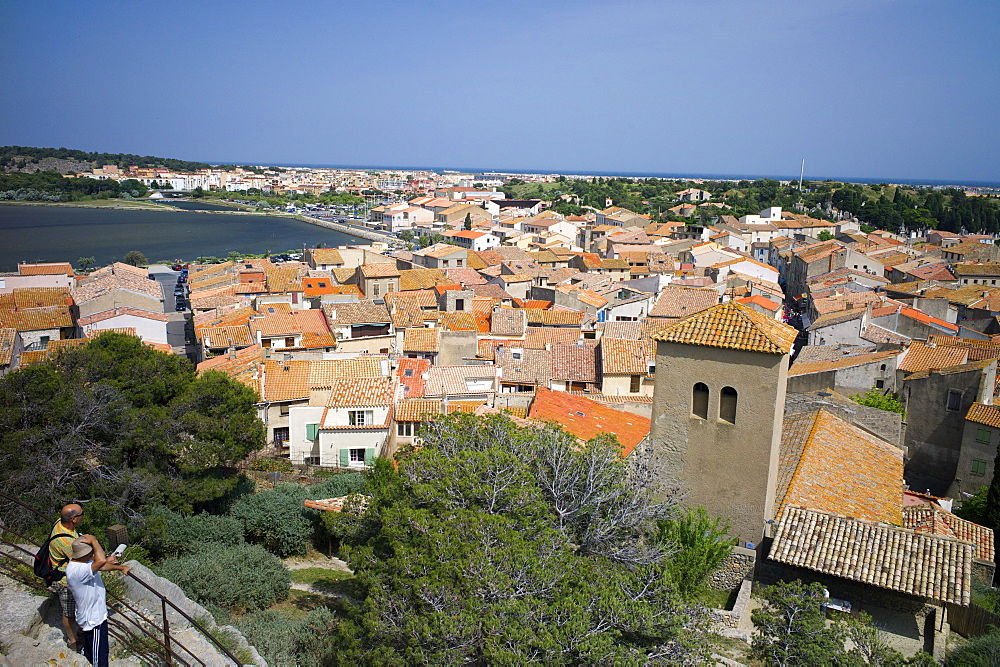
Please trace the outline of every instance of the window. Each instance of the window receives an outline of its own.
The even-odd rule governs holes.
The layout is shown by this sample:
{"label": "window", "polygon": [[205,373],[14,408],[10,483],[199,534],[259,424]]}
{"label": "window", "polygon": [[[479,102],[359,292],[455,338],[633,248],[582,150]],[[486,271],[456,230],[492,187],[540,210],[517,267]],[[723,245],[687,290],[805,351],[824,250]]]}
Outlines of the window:
{"label": "window", "polygon": [[413,369],[404,369],[404,376],[409,377],[413,376]]}
{"label": "window", "polygon": [[978,427],[977,432],[976,438],[976,442],[984,444],[989,444],[991,440],[992,431],[988,428],[984,427]]}
{"label": "window", "polygon": [[285,347],[293,347],[295,343],[295,341],[293,337],[286,337],[285,340]]}
{"label": "window", "polygon": [[946,407],[947,411],[959,411],[961,407],[963,392],[958,390],[949,390],[947,398]]}
{"label": "window", "polygon": [[41,336],[39,342],[39,343],[43,348],[47,348],[48,345],[50,341],[50,336]]}
{"label": "window", "polygon": [[289,439],[290,439],[288,427],[277,427],[273,429],[273,441],[278,445],[283,446],[287,446]]}
{"label": "window", "polygon": [[879,389],[883,389],[885,384],[885,382],[883,379],[879,379],[875,381],[875,387]]}
{"label": "window", "polygon": [[288,404],[281,404],[279,407],[279,414],[283,416],[287,416],[289,414],[290,410],[290,405]]}
{"label": "window", "polygon": [[359,463],[365,463],[365,448],[353,448],[349,450],[349,457],[350,463],[354,464]]}
{"label": "window", "polygon": [[314,423],[310,424],[306,424],[306,439],[314,441],[318,439],[318,423]]}
{"label": "window", "polygon": [[464,299],[460,298],[459,298],[455,300],[455,309],[458,311],[464,311],[465,309],[465,303]]}
{"label": "window", "polygon": [[397,435],[402,436],[408,437],[413,435],[413,422],[397,422]]}
{"label": "window", "polygon": [[350,426],[359,426],[372,425],[374,421],[373,416],[373,411],[367,410],[352,410],[348,412],[348,421]]}
{"label": "window", "polygon": [[978,475],[984,475],[986,471],[986,461],[982,459],[972,459],[972,473]]}
{"label": "window", "polygon": [[376,297],[380,295],[380,285],[376,282],[377,283],[373,283],[372,290],[373,288],[373,296],[377,296]]}
{"label": "window", "polygon": [[692,413],[696,416],[703,419],[707,419],[708,415],[709,390],[706,384],[700,382],[695,384],[693,388]]}
{"label": "window", "polygon": [[319,288],[326,288],[327,286],[325,282],[319,282],[318,285]]}
{"label": "window", "polygon": [[641,386],[641,375],[632,375],[630,379],[630,393],[639,393]]}
{"label": "window", "polygon": [[722,388],[720,406],[720,419],[735,424],[737,412],[737,392],[733,387],[726,387]]}

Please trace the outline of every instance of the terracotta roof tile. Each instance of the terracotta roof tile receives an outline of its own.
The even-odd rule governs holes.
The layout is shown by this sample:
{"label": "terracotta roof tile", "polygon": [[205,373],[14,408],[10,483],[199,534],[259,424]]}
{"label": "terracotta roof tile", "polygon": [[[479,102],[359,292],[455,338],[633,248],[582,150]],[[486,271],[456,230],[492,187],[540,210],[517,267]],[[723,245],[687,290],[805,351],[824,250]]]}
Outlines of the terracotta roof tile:
{"label": "terracotta roof tile", "polygon": [[435,353],[440,351],[441,345],[441,328],[418,328],[412,327],[405,329],[402,348],[404,352],[420,352]]}
{"label": "terracotta roof tile", "polygon": [[961,518],[944,509],[934,502],[926,502],[919,505],[908,506],[903,508],[904,527],[919,532],[924,532],[971,542],[976,546],[975,557],[984,560],[993,562],[995,557],[994,542],[994,535],[991,529]]}
{"label": "terracotta roof tile", "polygon": [[513,336],[523,337],[525,335],[527,323],[527,314],[523,309],[501,308],[493,311],[490,321],[490,333],[494,335]]}
{"label": "terracotta roof tile", "polygon": [[528,414],[529,418],[556,422],[561,427],[574,436],[585,441],[591,439],[600,433],[608,433],[616,435],[622,447],[622,457],[628,456],[634,449],[649,433],[651,426],[651,420],[631,413],[611,408],[590,399],[544,388],[538,388]]}
{"label": "terracotta roof tile", "polygon": [[205,346],[211,348],[230,347],[234,346],[239,347],[246,347],[252,345],[256,342],[247,324],[238,326],[216,327],[203,327],[198,332],[198,336]]}
{"label": "terracotta roof tile", "polygon": [[[469,365],[467,366],[432,366],[428,369],[424,392],[424,396],[451,396],[465,394],[475,394],[492,393],[496,391],[496,385],[497,367],[492,365]],[[484,390],[478,386],[479,382],[489,380],[489,388]]]}
{"label": "terracotta roof tile", "polygon": [[650,340],[630,340],[610,338],[605,334],[600,343],[600,348],[602,372],[606,374],[613,374],[648,375],[650,364],[655,363],[655,343]]}
{"label": "terracotta roof tile", "polygon": [[388,263],[364,264],[359,267],[360,274],[366,278],[379,278],[396,277],[400,276],[400,271],[394,262]]}
{"label": "terracotta roof tile", "polygon": [[331,394],[326,406],[331,407],[355,407],[390,406],[395,403],[400,387],[396,378],[368,377],[370,378],[359,378],[341,379],[334,381],[331,385]]}
{"label": "terracotta roof tile", "polygon": [[49,307],[33,308],[19,310],[0,310],[0,328],[13,328],[23,332],[59,328],[66,328],[74,326],[72,315],[68,306],[53,306]]}
{"label": "terracotta roof tile", "polygon": [[324,305],[322,309],[331,327],[332,326],[360,325],[369,324],[383,324],[392,322],[385,304],[378,304],[370,300],[363,300],[356,302],[350,302]]}
{"label": "terracotta roof tile", "polygon": [[854,517],[902,525],[903,455],[900,449],[824,410],[788,415],[783,428],[779,461],[779,479],[775,499],[777,505],[807,507],[811,509],[840,512]]}
{"label": "terracotta roof tile", "polygon": [[986,405],[976,401],[970,408],[966,416],[966,420],[996,428],[1000,428],[1000,406],[994,405]]}
{"label": "terracotta roof tile", "polygon": [[944,368],[964,364],[968,359],[968,351],[963,348],[924,343],[920,341],[914,341],[907,350],[898,368],[899,370],[910,373]]}
{"label": "terracotta roof tile", "polygon": [[885,525],[862,521],[822,511],[788,507],[780,516],[769,558],[776,561],[887,589],[965,606],[970,602],[971,572],[974,548],[971,543]]}
{"label": "terracotta roof tile", "polygon": [[71,263],[50,263],[22,264],[18,263],[18,275],[61,275],[74,276],[74,271]]}
{"label": "terracotta roof tile", "polygon": [[660,294],[654,306],[649,311],[649,317],[664,318],[681,318],[706,309],[718,303],[720,295],[714,290],[672,286],[666,286]]}
{"label": "terracotta roof tile", "polygon": [[558,344],[551,346],[551,378],[558,380],[563,380],[575,382],[593,383],[597,382],[596,365],[596,347],[592,345]]}
{"label": "terracotta roof tile", "polygon": [[441,400],[433,399],[407,398],[397,402],[395,409],[395,417],[396,421],[409,422],[416,422],[423,421],[426,417],[439,415],[443,414],[442,405]]}
{"label": "terracotta roof tile", "polygon": [[797,335],[796,329],[763,315],[746,306],[730,301],[688,316],[653,334],[655,340],[695,345],[752,351],[773,354],[788,354]]}

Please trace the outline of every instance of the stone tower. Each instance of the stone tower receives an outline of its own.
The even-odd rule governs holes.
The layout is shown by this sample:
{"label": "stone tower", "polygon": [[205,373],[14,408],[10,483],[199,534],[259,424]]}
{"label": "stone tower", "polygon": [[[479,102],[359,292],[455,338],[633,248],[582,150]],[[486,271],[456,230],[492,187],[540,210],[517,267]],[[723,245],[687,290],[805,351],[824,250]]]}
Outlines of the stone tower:
{"label": "stone tower", "polygon": [[760,542],[766,520],[772,519],[778,466],[789,355],[796,336],[796,330],[731,300],[686,317],[652,335],[657,345],[651,438],[654,464],[663,483],[681,489],[684,506],[703,505],[710,514],[726,518],[740,546]]}

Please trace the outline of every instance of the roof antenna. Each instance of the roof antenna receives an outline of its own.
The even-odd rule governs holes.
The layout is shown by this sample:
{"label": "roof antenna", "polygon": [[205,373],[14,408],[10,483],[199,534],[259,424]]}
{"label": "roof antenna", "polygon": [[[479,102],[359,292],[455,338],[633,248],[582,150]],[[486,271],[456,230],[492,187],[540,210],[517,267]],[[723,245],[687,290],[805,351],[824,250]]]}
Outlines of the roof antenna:
{"label": "roof antenna", "polygon": [[801,161],[800,172],[799,187],[800,193],[800,197],[801,195],[804,170],[804,158],[803,157]]}

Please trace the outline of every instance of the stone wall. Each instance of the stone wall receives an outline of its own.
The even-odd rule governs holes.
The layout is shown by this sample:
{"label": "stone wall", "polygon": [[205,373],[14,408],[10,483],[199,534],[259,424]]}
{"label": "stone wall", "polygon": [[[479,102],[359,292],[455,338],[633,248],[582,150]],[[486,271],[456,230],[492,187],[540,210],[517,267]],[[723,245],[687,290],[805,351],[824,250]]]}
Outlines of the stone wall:
{"label": "stone wall", "polygon": [[718,569],[709,575],[708,582],[709,587],[715,590],[726,591],[731,591],[737,588],[746,577],[753,571],[756,558],[754,552],[741,548],[737,548],[726,557]]}

